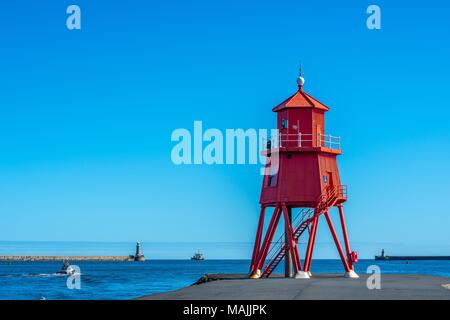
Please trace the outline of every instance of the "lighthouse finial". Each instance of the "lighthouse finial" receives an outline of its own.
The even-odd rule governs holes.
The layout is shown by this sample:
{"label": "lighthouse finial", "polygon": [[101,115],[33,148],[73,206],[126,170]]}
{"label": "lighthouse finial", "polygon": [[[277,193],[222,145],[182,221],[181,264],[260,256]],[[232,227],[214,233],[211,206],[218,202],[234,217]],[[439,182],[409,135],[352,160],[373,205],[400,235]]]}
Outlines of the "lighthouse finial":
{"label": "lighthouse finial", "polygon": [[297,83],[299,87],[299,90],[302,90],[302,88],[305,82],[305,80],[303,76],[303,71],[301,62],[300,61],[299,74],[299,75],[297,79]]}

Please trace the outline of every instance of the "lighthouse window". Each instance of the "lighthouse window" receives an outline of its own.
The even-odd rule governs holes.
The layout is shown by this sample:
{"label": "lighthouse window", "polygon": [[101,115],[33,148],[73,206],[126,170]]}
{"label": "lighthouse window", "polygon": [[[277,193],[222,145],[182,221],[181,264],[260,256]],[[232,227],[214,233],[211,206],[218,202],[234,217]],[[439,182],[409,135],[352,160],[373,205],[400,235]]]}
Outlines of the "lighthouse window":
{"label": "lighthouse window", "polygon": [[288,120],[286,119],[282,119],[281,124],[282,129],[284,129],[288,128]]}
{"label": "lighthouse window", "polygon": [[277,182],[277,174],[271,174],[270,176],[269,174],[268,182],[268,186],[271,187],[275,187]]}

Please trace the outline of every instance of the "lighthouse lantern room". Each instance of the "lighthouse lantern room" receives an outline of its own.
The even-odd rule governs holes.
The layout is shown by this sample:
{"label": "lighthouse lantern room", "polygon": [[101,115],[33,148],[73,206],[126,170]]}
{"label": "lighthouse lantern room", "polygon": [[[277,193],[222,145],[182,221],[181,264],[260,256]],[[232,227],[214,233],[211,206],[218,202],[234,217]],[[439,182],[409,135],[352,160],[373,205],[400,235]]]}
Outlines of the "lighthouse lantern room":
{"label": "lighthouse lantern room", "polygon": [[[299,278],[310,278],[311,274],[310,270],[319,220],[324,216],[345,270],[345,277],[357,278],[353,265],[357,260],[357,253],[351,250],[344,215],[343,205],[347,198],[347,187],[341,184],[336,157],[342,153],[340,137],[325,133],[325,114],[329,108],[302,90],[305,82],[300,70],[300,75],[297,80],[298,91],[273,109],[277,116],[278,135],[268,138],[264,152],[268,159],[260,197],[261,209],[250,269],[252,278],[269,277],[282,260],[285,259],[285,276]],[[336,230],[328,211],[337,206],[344,246],[342,247]],[[307,241],[303,262],[300,256],[298,242],[302,235]],[[278,239],[273,238],[282,216],[284,223],[284,231]],[[274,208],[270,220],[265,222],[270,208]],[[263,226],[268,223],[267,229]]]}

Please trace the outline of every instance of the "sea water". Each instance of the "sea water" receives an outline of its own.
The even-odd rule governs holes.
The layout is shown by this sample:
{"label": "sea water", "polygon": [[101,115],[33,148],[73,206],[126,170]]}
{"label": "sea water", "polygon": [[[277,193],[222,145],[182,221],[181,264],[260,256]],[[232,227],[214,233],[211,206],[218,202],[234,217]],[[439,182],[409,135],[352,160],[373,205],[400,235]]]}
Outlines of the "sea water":
{"label": "sea water", "polygon": [[[246,259],[208,259],[207,253],[205,261],[194,261],[189,259],[189,253],[195,253],[193,249],[196,245],[171,244],[167,245],[155,245],[154,251],[148,243],[144,252],[148,259],[144,262],[73,262],[80,267],[80,289],[69,289],[67,285],[67,277],[56,274],[63,264],[59,262],[0,262],[0,299],[130,299],[149,294],[175,290],[190,285],[207,273],[248,273],[250,261]],[[17,243],[10,243],[0,242],[0,255],[6,254],[73,255],[86,255],[109,254],[128,255],[133,248],[132,244],[92,244]],[[369,259],[362,259],[355,266],[356,272],[360,274],[366,273],[369,266],[376,265],[380,267],[382,274],[424,274],[450,277],[450,261],[377,261]],[[337,259],[317,259],[312,262],[311,270],[313,274],[322,272],[333,273],[343,273],[341,261]],[[232,256],[230,246],[234,248],[239,245],[228,245],[222,244],[214,247],[217,255]],[[172,252],[177,252],[176,256],[187,256],[188,259],[161,259],[165,252],[155,250],[162,247],[166,250],[172,248]],[[251,244],[241,246],[246,254],[251,254]],[[213,248],[203,244],[206,253]],[[281,263],[276,273],[282,273],[283,267]]]}

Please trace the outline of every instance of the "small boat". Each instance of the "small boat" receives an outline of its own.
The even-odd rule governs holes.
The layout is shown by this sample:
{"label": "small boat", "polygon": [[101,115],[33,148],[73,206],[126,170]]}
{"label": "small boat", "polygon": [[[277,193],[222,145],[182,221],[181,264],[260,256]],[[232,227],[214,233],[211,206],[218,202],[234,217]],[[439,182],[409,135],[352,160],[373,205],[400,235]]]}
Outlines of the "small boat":
{"label": "small boat", "polygon": [[55,273],[59,274],[66,275],[71,275],[75,273],[76,271],[70,264],[68,261],[64,261],[62,268],[58,271]]}
{"label": "small boat", "polygon": [[204,260],[204,255],[202,253],[198,252],[194,254],[191,258],[191,260]]}

